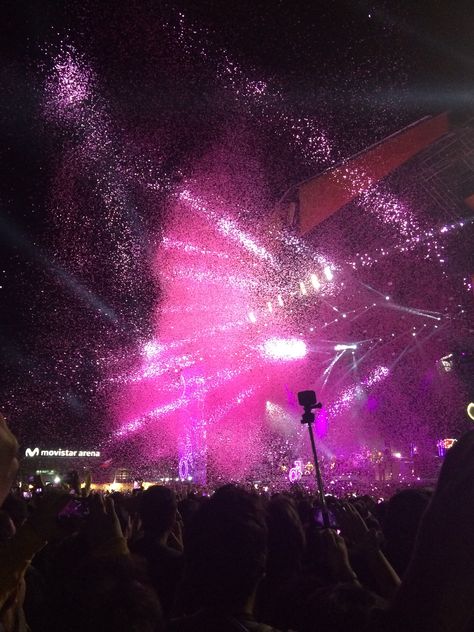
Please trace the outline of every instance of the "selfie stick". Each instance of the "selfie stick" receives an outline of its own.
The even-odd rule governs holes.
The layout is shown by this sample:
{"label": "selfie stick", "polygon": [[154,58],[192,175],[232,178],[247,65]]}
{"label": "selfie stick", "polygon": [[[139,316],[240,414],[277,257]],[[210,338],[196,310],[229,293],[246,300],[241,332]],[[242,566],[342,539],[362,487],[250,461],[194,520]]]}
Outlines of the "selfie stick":
{"label": "selfie stick", "polygon": [[315,473],[321,505],[323,521],[324,528],[330,528],[329,514],[324,493],[323,485],[316,448],[312,424],[315,422],[315,413],[311,411],[314,408],[322,408],[322,403],[316,403],[315,405],[310,407],[304,406],[304,412],[301,421],[302,424],[307,424],[311,443],[315,468]]}

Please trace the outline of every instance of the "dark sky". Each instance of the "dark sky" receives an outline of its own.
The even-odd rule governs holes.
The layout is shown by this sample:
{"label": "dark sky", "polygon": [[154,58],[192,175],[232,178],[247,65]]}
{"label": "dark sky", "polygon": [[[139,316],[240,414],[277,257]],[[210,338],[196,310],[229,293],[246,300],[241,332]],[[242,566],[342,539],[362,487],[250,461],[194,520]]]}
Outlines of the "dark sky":
{"label": "dark sky", "polygon": [[[348,139],[343,151],[347,156],[419,117],[446,109],[463,111],[471,107],[474,72],[474,13],[471,2],[424,0],[390,0],[373,3],[355,0],[300,1],[296,0],[179,0],[173,3],[144,1],[73,2],[18,0],[4,4],[0,10],[1,97],[0,108],[0,159],[1,169],[0,208],[0,339],[4,359],[3,393],[37,360],[29,352],[39,326],[36,305],[41,305],[41,325],[44,329],[47,303],[41,304],[44,258],[48,251],[48,218],[46,209],[51,176],[58,148],[41,121],[39,98],[44,56],[63,39],[79,44],[95,63],[108,88],[117,99],[117,109],[134,111],[142,123],[147,113],[139,109],[156,87],[145,72],[140,85],[135,78],[147,64],[154,24],[179,9],[206,34],[215,47],[226,47],[231,55],[259,75],[277,80],[289,102],[302,105],[308,113],[326,114],[327,125],[334,135]],[[41,361],[48,372],[48,353],[42,352]],[[173,110],[174,102],[163,100],[163,109]],[[188,113],[199,107],[190,97]],[[284,192],[275,184],[275,199]],[[195,94],[202,88],[197,79],[196,86]]]}

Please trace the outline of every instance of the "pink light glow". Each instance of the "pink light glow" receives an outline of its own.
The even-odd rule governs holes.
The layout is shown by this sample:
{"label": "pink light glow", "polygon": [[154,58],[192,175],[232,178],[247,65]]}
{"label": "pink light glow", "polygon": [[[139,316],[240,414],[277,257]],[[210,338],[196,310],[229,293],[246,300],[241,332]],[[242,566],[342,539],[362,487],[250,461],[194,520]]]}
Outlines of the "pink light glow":
{"label": "pink light glow", "polygon": [[371,387],[386,378],[390,372],[388,368],[384,366],[378,366],[359,384],[357,384],[344,390],[334,403],[329,408],[329,414],[338,414],[347,408],[355,399],[364,395],[364,387]]}
{"label": "pink light glow", "polygon": [[239,244],[249,252],[262,259],[274,264],[275,262],[273,255],[260,245],[239,227],[235,221],[227,217],[223,217],[206,205],[202,199],[193,195],[190,191],[185,189],[180,194],[180,199],[187,202],[194,210],[202,214],[214,223],[223,236],[228,237]]}

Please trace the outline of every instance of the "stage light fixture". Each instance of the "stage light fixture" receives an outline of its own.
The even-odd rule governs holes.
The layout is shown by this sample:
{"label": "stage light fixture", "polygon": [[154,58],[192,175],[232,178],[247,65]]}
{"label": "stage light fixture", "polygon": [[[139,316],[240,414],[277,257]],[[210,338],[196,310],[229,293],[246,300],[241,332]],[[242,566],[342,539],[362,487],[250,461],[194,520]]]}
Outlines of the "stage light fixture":
{"label": "stage light fixture", "polygon": [[319,290],[321,286],[320,280],[316,274],[311,274],[310,279],[314,289]]}
{"label": "stage light fixture", "polygon": [[355,350],[357,349],[357,345],[355,344],[338,344],[334,346],[334,350],[336,351]]}
{"label": "stage light fixture", "polygon": [[332,270],[331,270],[330,266],[326,266],[324,269],[324,274],[326,278],[328,281],[332,281],[334,277]]}

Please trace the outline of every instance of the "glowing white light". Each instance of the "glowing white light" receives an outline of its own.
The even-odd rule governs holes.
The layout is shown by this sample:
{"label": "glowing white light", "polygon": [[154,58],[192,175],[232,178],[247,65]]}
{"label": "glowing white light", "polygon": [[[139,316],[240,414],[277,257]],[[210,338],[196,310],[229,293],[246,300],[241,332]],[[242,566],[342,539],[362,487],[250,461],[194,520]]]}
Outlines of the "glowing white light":
{"label": "glowing white light", "polygon": [[324,274],[327,280],[329,281],[333,280],[334,276],[330,266],[326,266],[324,269]]}
{"label": "glowing white light", "polygon": [[299,285],[300,287],[300,291],[302,295],[306,295],[307,293],[306,287],[303,281],[300,281]]}
{"label": "glowing white light", "polygon": [[338,344],[334,346],[334,350],[336,351],[353,350],[357,349],[357,345],[355,344]]}
{"label": "glowing white light", "polygon": [[395,452],[394,454],[393,452],[393,457],[399,459],[403,458],[402,457],[401,453],[399,452]]}
{"label": "glowing white light", "polygon": [[284,306],[284,302],[282,296],[280,295],[279,294],[277,298],[279,306]]}
{"label": "glowing white light", "polygon": [[250,311],[248,314],[248,319],[249,317],[250,322],[255,323],[256,323],[257,320],[254,312]]}
{"label": "glowing white light", "polygon": [[467,413],[470,419],[474,421],[474,402],[470,402],[467,407]]}
{"label": "glowing white light", "polygon": [[268,310],[271,313],[273,311],[272,302],[270,301],[267,302]]}
{"label": "glowing white light", "polygon": [[266,357],[277,360],[291,360],[303,358],[307,353],[307,348],[305,342],[301,340],[293,338],[287,339],[275,338],[271,338],[264,343],[263,348],[263,353]]}
{"label": "glowing white light", "polygon": [[321,286],[319,279],[316,274],[311,274],[311,275],[310,279],[313,286],[316,290],[319,290]]}
{"label": "glowing white light", "polygon": [[145,343],[143,347],[143,351],[144,355],[148,358],[151,358],[155,356],[159,353],[161,349],[161,345],[155,341],[150,341],[146,343]]}
{"label": "glowing white light", "polygon": [[54,478],[54,482],[55,484],[59,484],[61,481],[60,477],[59,476],[55,476]]}

